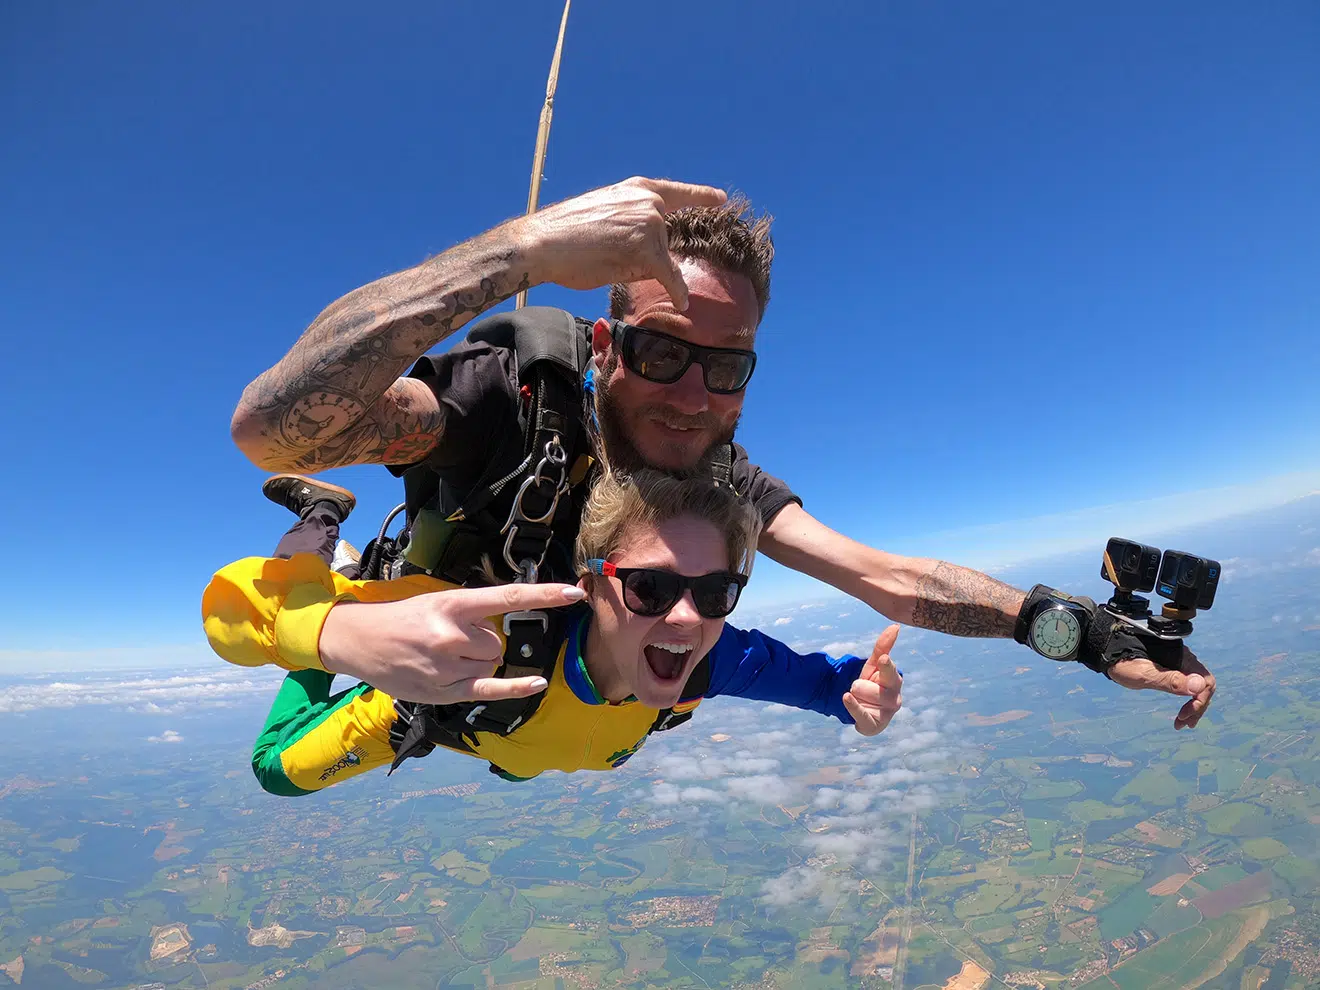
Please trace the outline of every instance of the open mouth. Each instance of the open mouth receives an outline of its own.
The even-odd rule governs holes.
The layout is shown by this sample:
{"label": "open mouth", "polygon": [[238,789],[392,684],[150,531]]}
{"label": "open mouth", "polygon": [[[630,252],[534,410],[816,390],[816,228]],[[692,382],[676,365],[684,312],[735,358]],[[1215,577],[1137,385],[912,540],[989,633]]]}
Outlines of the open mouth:
{"label": "open mouth", "polygon": [[693,648],[693,644],[660,643],[648,645],[643,649],[648,666],[655,677],[662,682],[672,682],[679,679]]}
{"label": "open mouth", "polygon": [[664,417],[656,417],[652,419],[652,423],[664,430],[679,433],[688,433],[700,431],[706,427],[706,423],[699,420],[682,423]]}
{"label": "open mouth", "polygon": [[656,422],[656,425],[663,434],[681,437],[687,436],[698,431],[698,428],[688,427],[679,427],[664,423]]}

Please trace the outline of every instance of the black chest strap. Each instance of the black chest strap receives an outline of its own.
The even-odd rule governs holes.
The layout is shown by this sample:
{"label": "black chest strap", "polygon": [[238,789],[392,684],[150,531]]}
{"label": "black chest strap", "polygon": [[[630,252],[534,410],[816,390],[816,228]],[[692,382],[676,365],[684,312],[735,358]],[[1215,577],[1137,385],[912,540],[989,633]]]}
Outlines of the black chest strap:
{"label": "black chest strap", "polygon": [[[470,741],[478,732],[508,735],[529,719],[539,708],[545,694],[544,690],[528,697],[482,702],[474,701],[445,705],[436,705],[396,701],[395,709],[398,716],[391,729],[390,739],[396,755],[391,765],[390,774],[407,758],[427,756],[437,744],[470,753],[475,750]],[[580,604],[568,608],[507,613],[502,619],[506,640],[502,664],[494,675],[499,678],[542,676],[549,683],[552,679],[569,622],[581,615],[586,606]]]}

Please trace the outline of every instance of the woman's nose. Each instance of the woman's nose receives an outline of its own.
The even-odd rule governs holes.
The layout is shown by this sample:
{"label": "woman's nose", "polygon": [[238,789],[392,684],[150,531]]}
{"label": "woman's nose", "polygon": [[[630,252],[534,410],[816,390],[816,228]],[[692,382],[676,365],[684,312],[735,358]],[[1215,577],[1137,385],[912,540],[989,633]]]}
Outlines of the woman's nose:
{"label": "woman's nose", "polygon": [[702,618],[696,607],[690,590],[685,590],[683,595],[680,599],[669,611],[666,616],[666,623],[677,626],[690,627],[699,624]]}

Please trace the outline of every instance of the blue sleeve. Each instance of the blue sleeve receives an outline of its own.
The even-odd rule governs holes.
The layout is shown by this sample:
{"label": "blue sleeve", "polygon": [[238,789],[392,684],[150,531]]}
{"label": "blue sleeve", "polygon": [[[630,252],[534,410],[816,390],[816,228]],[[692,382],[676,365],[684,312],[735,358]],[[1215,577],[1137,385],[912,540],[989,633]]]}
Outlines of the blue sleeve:
{"label": "blue sleeve", "polygon": [[709,655],[711,678],[706,697],[726,695],[777,703],[836,717],[846,725],[855,722],[843,704],[842,697],[860,673],[865,661],[853,656],[834,658],[822,653],[798,654],[782,643],[756,630],[742,630],[726,624],[723,634]]}

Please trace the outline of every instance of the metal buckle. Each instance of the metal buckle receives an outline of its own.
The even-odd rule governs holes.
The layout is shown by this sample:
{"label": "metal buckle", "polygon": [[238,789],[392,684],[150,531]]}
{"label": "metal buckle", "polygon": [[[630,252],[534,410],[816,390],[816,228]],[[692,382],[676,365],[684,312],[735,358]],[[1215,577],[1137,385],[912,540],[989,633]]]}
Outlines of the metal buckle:
{"label": "metal buckle", "polygon": [[516,521],[523,521],[540,524],[545,523],[554,516],[560,496],[565,486],[564,482],[555,483],[554,493],[550,500],[550,507],[546,513],[536,517],[528,515],[523,507],[523,498],[526,492],[533,486],[539,487],[542,483],[551,481],[535,475],[524,480],[516,493],[509,517],[505,525],[506,529]]}
{"label": "metal buckle", "polygon": [[[544,455],[531,476],[525,479],[516,493],[507,519],[500,532],[507,534],[503,555],[505,561],[511,570],[519,574],[518,581],[535,584],[541,560],[524,559],[520,561],[514,559],[512,547],[518,532],[518,524],[522,522],[538,525],[549,525],[557,510],[559,500],[568,489],[567,456],[556,434],[545,444]],[[548,510],[539,516],[529,516],[524,507],[524,497],[529,489],[547,483],[551,484],[553,489]],[[551,468],[559,473],[557,480],[547,475]],[[545,552],[544,548],[540,554],[543,561]]]}
{"label": "metal buckle", "polygon": [[548,633],[548,619],[545,612],[528,610],[506,613],[503,617],[503,630],[506,637],[511,635],[511,621],[520,620],[527,620],[539,622],[542,634]]}
{"label": "metal buckle", "polygon": [[[515,579],[515,583],[536,583],[539,571],[539,563],[529,558],[519,561],[513,560],[512,547],[513,541],[517,537],[518,527],[515,525],[510,528],[504,548],[503,555],[505,561],[511,569],[519,576]],[[542,559],[546,551],[542,550]]]}
{"label": "metal buckle", "polygon": [[465,722],[475,728],[475,717],[485,710],[487,706],[484,703],[473,707],[465,719]]}

